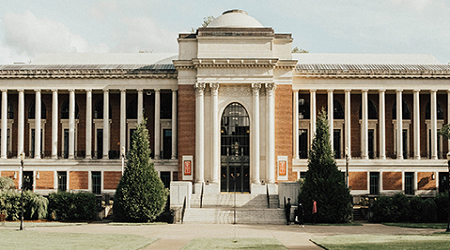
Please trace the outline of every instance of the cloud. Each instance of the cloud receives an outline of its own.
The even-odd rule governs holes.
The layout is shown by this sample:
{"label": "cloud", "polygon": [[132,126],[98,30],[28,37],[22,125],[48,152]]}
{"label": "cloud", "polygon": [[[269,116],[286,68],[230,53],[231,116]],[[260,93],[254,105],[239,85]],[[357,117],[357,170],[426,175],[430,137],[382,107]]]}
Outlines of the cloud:
{"label": "cloud", "polygon": [[8,48],[12,50],[11,54],[13,53],[18,56],[28,55],[31,58],[42,53],[65,53],[76,52],[80,53],[95,52],[109,52],[109,47],[105,44],[91,45],[86,39],[79,35],[72,33],[65,25],[60,22],[44,18],[38,18],[31,11],[27,11],[23,14],[7,13],[3,18],[1,24],[1,30],[3,34],[2,49]]}

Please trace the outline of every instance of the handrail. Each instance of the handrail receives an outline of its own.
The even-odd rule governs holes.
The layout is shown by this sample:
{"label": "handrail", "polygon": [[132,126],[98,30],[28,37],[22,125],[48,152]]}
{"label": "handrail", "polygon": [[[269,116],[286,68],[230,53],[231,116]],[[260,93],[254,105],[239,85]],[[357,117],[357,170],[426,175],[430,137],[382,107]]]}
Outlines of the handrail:
{"label": "handrail", "polygon": [[204,183],[202,183],[201,189],[200,204],[200,208],[202,208],[203,201],[204,191]]}
{"label": "handrail", "polygon": [[266,191],[268,206],[269,209],[270,207],[270,200],[269,189],[267,185]]}
{"label": "handrail", "polygon": [[186,195],[184,198],[182,210],[181,219],[181,224],[183,224],[184,218],[186,207],[186,198],[187,200]]}

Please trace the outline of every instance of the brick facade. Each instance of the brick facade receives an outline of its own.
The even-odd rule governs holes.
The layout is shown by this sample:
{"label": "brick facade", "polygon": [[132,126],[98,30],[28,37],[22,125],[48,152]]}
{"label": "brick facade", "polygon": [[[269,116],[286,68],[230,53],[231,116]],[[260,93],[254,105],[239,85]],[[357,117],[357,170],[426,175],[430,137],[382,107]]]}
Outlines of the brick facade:
{"label": "brick facade", "polygon": [[400,172],[383,172],[382,176],[383,180],[383,190],[397,190],[401,191],[402,189],[402,173]]}
{"label": "brick facade", "polygon": [[[193,167],[195,166],[195,91],[193,85],[179,85],[178,94],[178,160],[178,172],[182,173],[182,162],[182,157],[186,155],[190,155],[194,156]],[[180,181],[182,178],[182,174],[177,176]],[[194,172],[194,180],[195,178],[195,170]]]}
{"label": "brick facade", "polygon": [[35,185],[36,189],[54,189],[54,171],[39,171],[39,178],[36,178],[36,180]]}
{"label": "brick facade", "polygon": [[293,99],[292,93],[293,93],[291,85],[278,85],[275,94],[275,157],[277,162],[277,156],[288,156],[288,165],[289,181],[294,181],[297,179],[297,175],[293,171],[292,164],[290,164],[292,161],[292,157],[293,147],[292,143],[293,139],[292,135],[293,119],[292,105]]}
{"label": "brick facade", "polygon": [[88,181],[89,176],[89,172],[87,171],[70,171],[69,174],[69,186],[71,190],[84,189],[88,189],[88,187],[89,179]]}
{"label": "brick facade", "polygon": [[418,190],[435,190],[436,188],[436,177],[433,181],[432,175],[436,173],[432,172],[418,172],[417,174]]}
{"label": "brick facade", "polygon": [[351,190],[367,190],[367,185],[368,181],[367,178],[367,172],[349,172],[349,185]]}
{"label": "brick facade", "polygon": [[122,172],[116,171],[106,171],[103,173],[104,183],[103,189],[111,189],[115,190],[117,187],[120,181],[122,176]]}

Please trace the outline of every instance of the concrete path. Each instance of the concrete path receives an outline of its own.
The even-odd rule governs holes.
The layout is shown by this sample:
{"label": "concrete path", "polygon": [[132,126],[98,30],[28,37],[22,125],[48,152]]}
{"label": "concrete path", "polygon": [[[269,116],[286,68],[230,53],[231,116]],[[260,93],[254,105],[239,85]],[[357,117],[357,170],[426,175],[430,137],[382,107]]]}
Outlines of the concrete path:
{"label": "concrete path", "polygon": [[428,229],[416,229],[384,226],[379,224],[365,224],[362,226],[307,226],[301,228],[297,225],[244,225],[240,224],[236,225],[228,224],[178,224],[156,225],[134,226],[119,226],[97,223],[78,226],[56,227],[40,227],[30,228],[26,229],[42,232],[77,233],[110,234],[135,234],[150,238],[158,238],[158,240],[144,249],[148,250],[153,249],[170,250],[180,249],[190,241],[195,238],[275,238],[289,249],[322,249],[313,243],[308,239],[334,235],[351,234],[430,234],[444,230]]}

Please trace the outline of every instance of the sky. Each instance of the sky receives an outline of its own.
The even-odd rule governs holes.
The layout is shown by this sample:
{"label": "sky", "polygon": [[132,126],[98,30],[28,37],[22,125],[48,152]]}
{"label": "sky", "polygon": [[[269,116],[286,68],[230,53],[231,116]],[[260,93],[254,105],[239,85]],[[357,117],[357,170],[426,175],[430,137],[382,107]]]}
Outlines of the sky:
{"label": "sky", "polygon": [[32,62],[37,55],[44,53],[135,53],[142,51],[157,53],[178,52],[177,39],[178,33],[186,33],[201,26],[204,17],[211,16],[218,17],[225,11],[231,9],[242,9],[267,27],[272,27],[276,33],[291,33],[294,39],[293,46],[316,53],[432,54],[443,63],[450,63],[450,0],[383,0],[371,1],[349,0],[229,0],[225,1],[137,0],[1,0],[0,15],[0,64],[11,64],[15,62]]}

